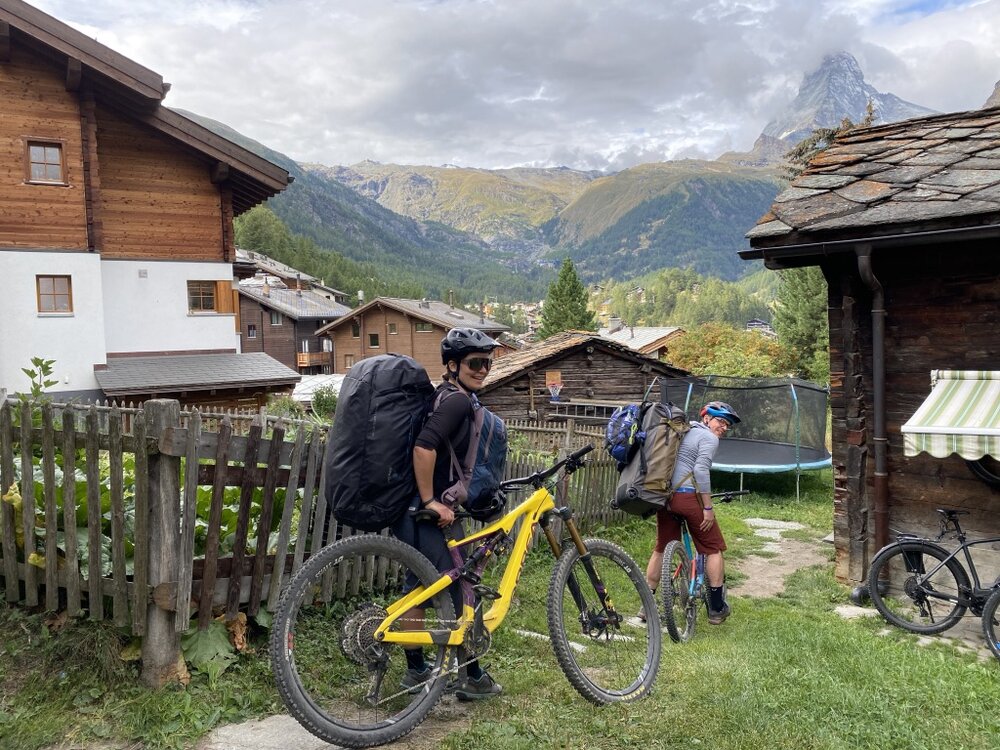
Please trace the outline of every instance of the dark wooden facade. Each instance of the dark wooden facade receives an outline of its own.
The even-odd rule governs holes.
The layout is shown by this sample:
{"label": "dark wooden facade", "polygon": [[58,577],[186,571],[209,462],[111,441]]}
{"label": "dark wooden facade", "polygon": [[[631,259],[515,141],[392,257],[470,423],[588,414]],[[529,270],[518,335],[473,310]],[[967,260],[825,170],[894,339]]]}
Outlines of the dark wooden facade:
{"label": "dark wooden facade", "polygon": [[[818,265],[827,279],[829,305],[836,573],[840,581],[864,582],[872,555],[901,530],[935,536],[939,529],[936,507],[953,507],[971,511],[962,524],[976,537],[1000,534],[1000,490],[980,480],[960,457],[905,456],[901,427],[931,393],[930,370],[1000,370],[1000,208],[1000,161],[990,155],[1000,141],[1000,109],[947,115],[855,131],[820,155],[749,234],[753,249],[740,254],[747,258],[763,258],[770,269]],[[879,433],[876,393],[884,402],[885,471],[878,472]],[[880,390],[879,371],[884,371],[884,383]]]}
{"label": "dark wooden facade", "polygon": [[[962,507],[972,513],[964,525],[978,535],[1000,534],[1000,492],[977,479],[960,457],[904,456],[901,428],[929,394],[931,369],[994,369],[1000,359],[1000,260],[993,248],[996,243],[974,243],[914,249],[905,252],[879,255],[873,271],[885,289],[886,329],[884,357],[886,377],[885,402],[888,439],[888,522],[891,529],[937,533],[937,507]],[[831,361],[831,400],[833,420],[833,459],[835,470],[835,534],[838,541],[838,575],[848,581],[862,581],[875,548],[871,520],[873,475],[873,414],[871,294],[848,263],[822,265],[830,285]]]}
{"label": "dark wooden facade", "polygon": [[[317,330],[325,325],[326,321],[313,319],[298,320],[272,309],[249,297],[240,295],[240,329],[243,352],[265,352],[283,364],[304,374],[320,374],[333,372],[333,351],[323,351],[322,346],[327,337],[317,335]],[[276,324],[272,322],[272,313],[277,314],[281,322]],[[255,338],[249,338],[251,324],[254,328]]]}
{"label": "dark wooden facade", "polygon": [[506,356],[496,364],[479,395],[484,404],[504,419],[544,419],[567,413],[554,405],[547,381],[557,378],[562,383],[558,400],[564,404],[584,402],[612,402],[622,403],[641,400],[655,377],[683,377],[688,373],[592,334],[576,332],[565,332]]}

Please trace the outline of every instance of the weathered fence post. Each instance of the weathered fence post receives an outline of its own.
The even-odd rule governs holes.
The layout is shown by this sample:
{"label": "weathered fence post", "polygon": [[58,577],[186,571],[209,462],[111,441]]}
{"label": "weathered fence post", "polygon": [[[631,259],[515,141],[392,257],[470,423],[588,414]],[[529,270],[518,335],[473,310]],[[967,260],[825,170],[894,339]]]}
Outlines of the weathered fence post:
{"label": "weathered fence post", "polygon": [[[180,514],[180,458],[161,454],[153,451],[148,458],[149,550],[148,582],[151,590],[161,583],[176,583],[178,574],[180,538],[179,528]],[[149,687],[160,687],[177,679],[186,670],[180,653],[179,636],[174,627],[174,613],[166,611],[157,606],[149,606],[147,612],[146,631],[142,647],[142,679]],[[180,423],[180,406],[177,400],[158,399],[145,402],[146,435],[156,441],[167,427],[178,427]]]}

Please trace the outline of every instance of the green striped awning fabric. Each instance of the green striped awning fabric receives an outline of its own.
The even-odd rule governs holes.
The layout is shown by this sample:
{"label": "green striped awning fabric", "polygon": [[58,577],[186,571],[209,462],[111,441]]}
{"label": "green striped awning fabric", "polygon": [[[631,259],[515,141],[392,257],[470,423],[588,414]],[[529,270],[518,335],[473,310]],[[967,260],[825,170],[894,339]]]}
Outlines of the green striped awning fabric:
{"label": "green striped awning fabric", "polygon": [[931,372],[932,391],[913,416],[902,427],[905,456],[915,456],[924,451],[935,457],[943,458],[955,453],[968,460],[980,459],[987,454],[1000,459],[1000,371],[935,370]]}

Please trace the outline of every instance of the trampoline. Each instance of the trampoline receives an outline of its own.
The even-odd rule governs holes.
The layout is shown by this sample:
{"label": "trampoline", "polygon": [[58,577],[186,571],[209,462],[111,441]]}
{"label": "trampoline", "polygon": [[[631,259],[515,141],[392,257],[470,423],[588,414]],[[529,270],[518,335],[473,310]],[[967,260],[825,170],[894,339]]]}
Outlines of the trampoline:
{"label": "trampoline", "polygon": [[799,493],[799,477],[802,471],[817,470],[831,466],[832,458],[826,446],[826,429],[828,394],[827,388],[808,381],[791,378],[745,378],[710,375],[678,379],[661,380],[661,398],[682,407],[694,419],[703,404],[716,400],[728,402],[741,417],[741,423],[721,442],[713,464],[713,470],[741,474],[740,487],[745,473],[796,473],[797,498]]}

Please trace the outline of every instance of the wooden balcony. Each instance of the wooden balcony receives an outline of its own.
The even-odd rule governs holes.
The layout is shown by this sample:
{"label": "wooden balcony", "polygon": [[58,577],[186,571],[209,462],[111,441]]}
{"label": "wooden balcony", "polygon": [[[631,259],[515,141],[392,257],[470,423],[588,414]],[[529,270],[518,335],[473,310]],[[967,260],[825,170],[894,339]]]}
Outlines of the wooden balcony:
{"label": "wooden balcony", "polygon": [[332,352],[320,351],[322,352],[309,352],[305,353],[301,352],[297,352],[297,368],[303,368],[317,366],[332,365]]}

